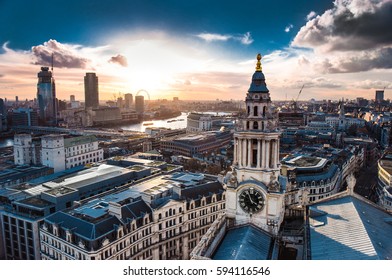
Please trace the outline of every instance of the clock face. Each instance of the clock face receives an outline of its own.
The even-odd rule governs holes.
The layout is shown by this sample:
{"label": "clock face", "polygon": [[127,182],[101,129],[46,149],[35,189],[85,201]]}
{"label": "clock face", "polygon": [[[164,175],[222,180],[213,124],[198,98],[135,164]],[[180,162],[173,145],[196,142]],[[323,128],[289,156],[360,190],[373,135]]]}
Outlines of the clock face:
{"label": "clock face", "polygon": [[254,187],[244,189],[240,194],[239,197],[239,204],[244,211],[252,214],[257,212],[263,209],[265,202],[264,198],[261,192],[254,188]]}

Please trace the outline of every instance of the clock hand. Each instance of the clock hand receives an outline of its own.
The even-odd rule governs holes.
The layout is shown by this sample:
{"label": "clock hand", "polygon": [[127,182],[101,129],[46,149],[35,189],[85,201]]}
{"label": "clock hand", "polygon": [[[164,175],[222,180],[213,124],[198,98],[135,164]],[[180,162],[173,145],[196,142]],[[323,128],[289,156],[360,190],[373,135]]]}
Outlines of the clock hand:
{"label": "clock hand", "polygon": [[252,199],[250,195],[250,193],[247,193],[251,203],[254,204],[256,203],[252,200]]}

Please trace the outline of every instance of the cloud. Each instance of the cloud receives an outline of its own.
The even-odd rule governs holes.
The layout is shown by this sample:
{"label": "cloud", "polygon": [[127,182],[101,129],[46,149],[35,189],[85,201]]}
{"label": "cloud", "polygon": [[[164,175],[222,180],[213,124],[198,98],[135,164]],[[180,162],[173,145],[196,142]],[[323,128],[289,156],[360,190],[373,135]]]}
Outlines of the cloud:
{"label": "cloud", "polygon": [[369,51],[359,52],[345,56],[338,56],[335,58],[330,59],[326,58],[321,62],[315,64],[316,69],[323,73],[347,73],[368,71],[374,69],[392,69],[392,48],[385,48],[377,49],[373,51]]}
{"label": "cloud", "polygon": [[184,83],[184,85],[190,86],[191,85],[191,81],[187,79]]}
{"label": "cloud", "polygon": [[308,21],[312,19],[317,16],[317,13],[315,11],[311,11],[307,16],[306,18]]}
{"label": "cloud", "polygon": [[89,60],[80,56],[78,52],[82,46],[77,45],[63,44],[51,39],[43,44],[44,45],[33,46],[31,50],[35,60],[33,64],[38,65],[51,65],[52,61],[52,54],[53,56],[53,62],[55,67],[60,68],[80,68],[84,69],[88,67]]}
{"label": "cloud", "polygon": [[320,88],[333,89],[342,88],[343,84],[340,82],[334,81],[334,80],[323,77],[315,77],[313,78],[306,78],[294,80],[286,80],[285,83],[284,88],[288,88],[291,89],[296,88],[300,89],[303,85],[304,87],[303,92],[307,92],[309,88]]}
{"label": "cloud", "polygon": [[231,38],[233,37],[230,35],[213,34],[211,33],[202,33],[195,36],[198,37],[208,42],[217,41],[226,41]]}
{"label": "cloud", "polygon": [[4,74],[0,74],[0,78],[4,77]]}
{"label": "cloud", "polygon": [[[332,9],[329,9],[317,17],[315,12],[310,12],[307,17],[308,21],[299,31],[291,43],[292,49],[297,47],[310,49],[314,52],[311,64],[313,69],[318,73],[326,74],[329,73],[351,73],[369,71],[375,69],[392,69],[392,22],[392,0],[336,0]],[[304,61],[298,61],[299,64]]]}
{"label": "cloud", "polygon": [[362,81],[354,83],[353,86],[357,88],[366,89],[383,89],[384,87],[387,88],[392,88],[392,82],[388,81],[374,80],[367,80],[369,79]]}
{"label": "cloud", "polygon": [[301,54],[298,58],[298,65],[301,66],[307,66],[311,63],[310,62],[307,58],[306,56],[302,55]]}
{"label": "cloud", "polygon": [[109,61],[107,62],[111,63],[115,63],[120,65],[124,67],[127,67],[128,65],[127,58],[124,56],[120,54],[117,55],[112,57],[111,57]]}
{"label": "cloud", "polygon": [[290,32],[293,27],[292,23],[291,25],[290,23],[289,25],[285,27],[284,31],[287,33]]}
{"label": "cloud", "polygon": [[392,1],[388,0],[382,0],[378,1],[370,0],[335,0],[333,8],[326,11],[320,16],[310,19],[300,30],[292,42],[292,46],[298,47],[313,48],[323,52],[334,51],[368,50],[373,48],[392,44],[392,18],[391,14],[392,6]]}
{"label": "cloud", "polygon": [[241,44],[246,45],[252,44],[254,41],[252,37],[250,32],[246,32],[245,34],[234,35],[228,34],[205,33],[201,33],[196,35],[195,36],[208,42],[219,41],[225,41],[232,40],[239,41]]}
{"label": "cloud", "polygon": [[245,33],[242,37],[239,38],[239,39],[242,44],[247,45],[252,44],[254,40],[252,38],[250,32]]}

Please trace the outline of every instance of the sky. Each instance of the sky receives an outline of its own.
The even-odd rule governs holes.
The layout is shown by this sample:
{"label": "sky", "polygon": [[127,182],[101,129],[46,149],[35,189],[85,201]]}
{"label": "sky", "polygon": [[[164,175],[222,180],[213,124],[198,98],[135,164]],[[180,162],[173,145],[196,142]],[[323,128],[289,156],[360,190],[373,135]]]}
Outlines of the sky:
{"label": "sky", "polygon": [[183,100],[244,100],[252,75],[255,69],[257,53],[261,53],[263,70],[272,100],[293,100],[304,85],[299,100],[355,98],[360,97],[374,99],[375,90],[385,88],[385,98],[392,98],[392,0],[320,0],[316,1],[300,0],[251,1],[171,0],[160,1],[136,0],[88,1],[76,0],[43,2],[15,0],[0,0],[0,98],[25,100],[36,98],[37,74],[42,66],[50,66],[52,52],[54,56],[54,74],[58,99],[68,99],[72,93],[79,100],[84,100],[83,76],[88,72],[95,72],[99,78],[99,92],[101,100],[113,100],[127,93],[148,92],[151,99],[178,97]]}

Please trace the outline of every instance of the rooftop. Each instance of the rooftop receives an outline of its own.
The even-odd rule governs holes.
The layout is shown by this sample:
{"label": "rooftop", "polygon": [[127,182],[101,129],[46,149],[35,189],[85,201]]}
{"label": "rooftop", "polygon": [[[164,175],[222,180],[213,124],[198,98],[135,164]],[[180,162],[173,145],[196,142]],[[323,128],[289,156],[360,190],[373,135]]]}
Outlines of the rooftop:
{"label": "rooftop", "polygon": [[50,205],[52,205],[53,204],[49,202],[38,197],[31,197],[24,199],[17,202],[19,204],[24,204],[32,206],[34,206],[37,208],[44,208]]}
{"label": "rooftop", "polygon": [[85,135],[85,136],[81,136],[66,138],[64,140],[64,144],[65,148],[71,147],[73,146],[87,144],[92,143],[96,141],[98,141],[95,135]]}
{"label": "rooftop", "polygon": [[323,167],[326,163],[327,159],[322,158],[318,157],[303,155],[299,155],[292,158],[291,159],[284,161],[288,164],[296,166],[299,169],[306,169],[311,167],[314,168],[319,168]]}
{"label": "rooftop", "polygon": [[[213,181],[205,178],[204,175],[181,172],[177,172],[171,175],[160,175],[134,185],[123,191],[109,194],[98,199],[92,200],[75,209],[74,211],[81,214],[91,217],[99,217],[105,215],[109,208],[109,202],[116,203],[122,205],[138,199],[144,194],[160,198],[170,195],[173,187],[180,185],[191,186],[193,187]],[[191,197],[193,192],[197,192],[197,195],[204,193],[204,186],[197,188],[190,188],[183,191]],[[211,187],[209,189],[211,192]]]}
{"label": "rooftop", "polygon": [[271,236],[261,230],[255,228],[251,226],[243,226],[245,227],[236,228],[228,231],[221,242],[219,246],[215,252],[212,259],[217,260],[263,260],[270,259],[272,248],[272,240]]}
{"label": "rooftop", "polygon": [[392,259],[392,241],[390,237],[392,230],[392,216],[379,208],[375,205],[354,194],[353,196],[348,196],[327,200],[313,205],[309,207],[310,240],[311,254],[311,258],[315,260],[338,259],[346,260],[375,259]]}

